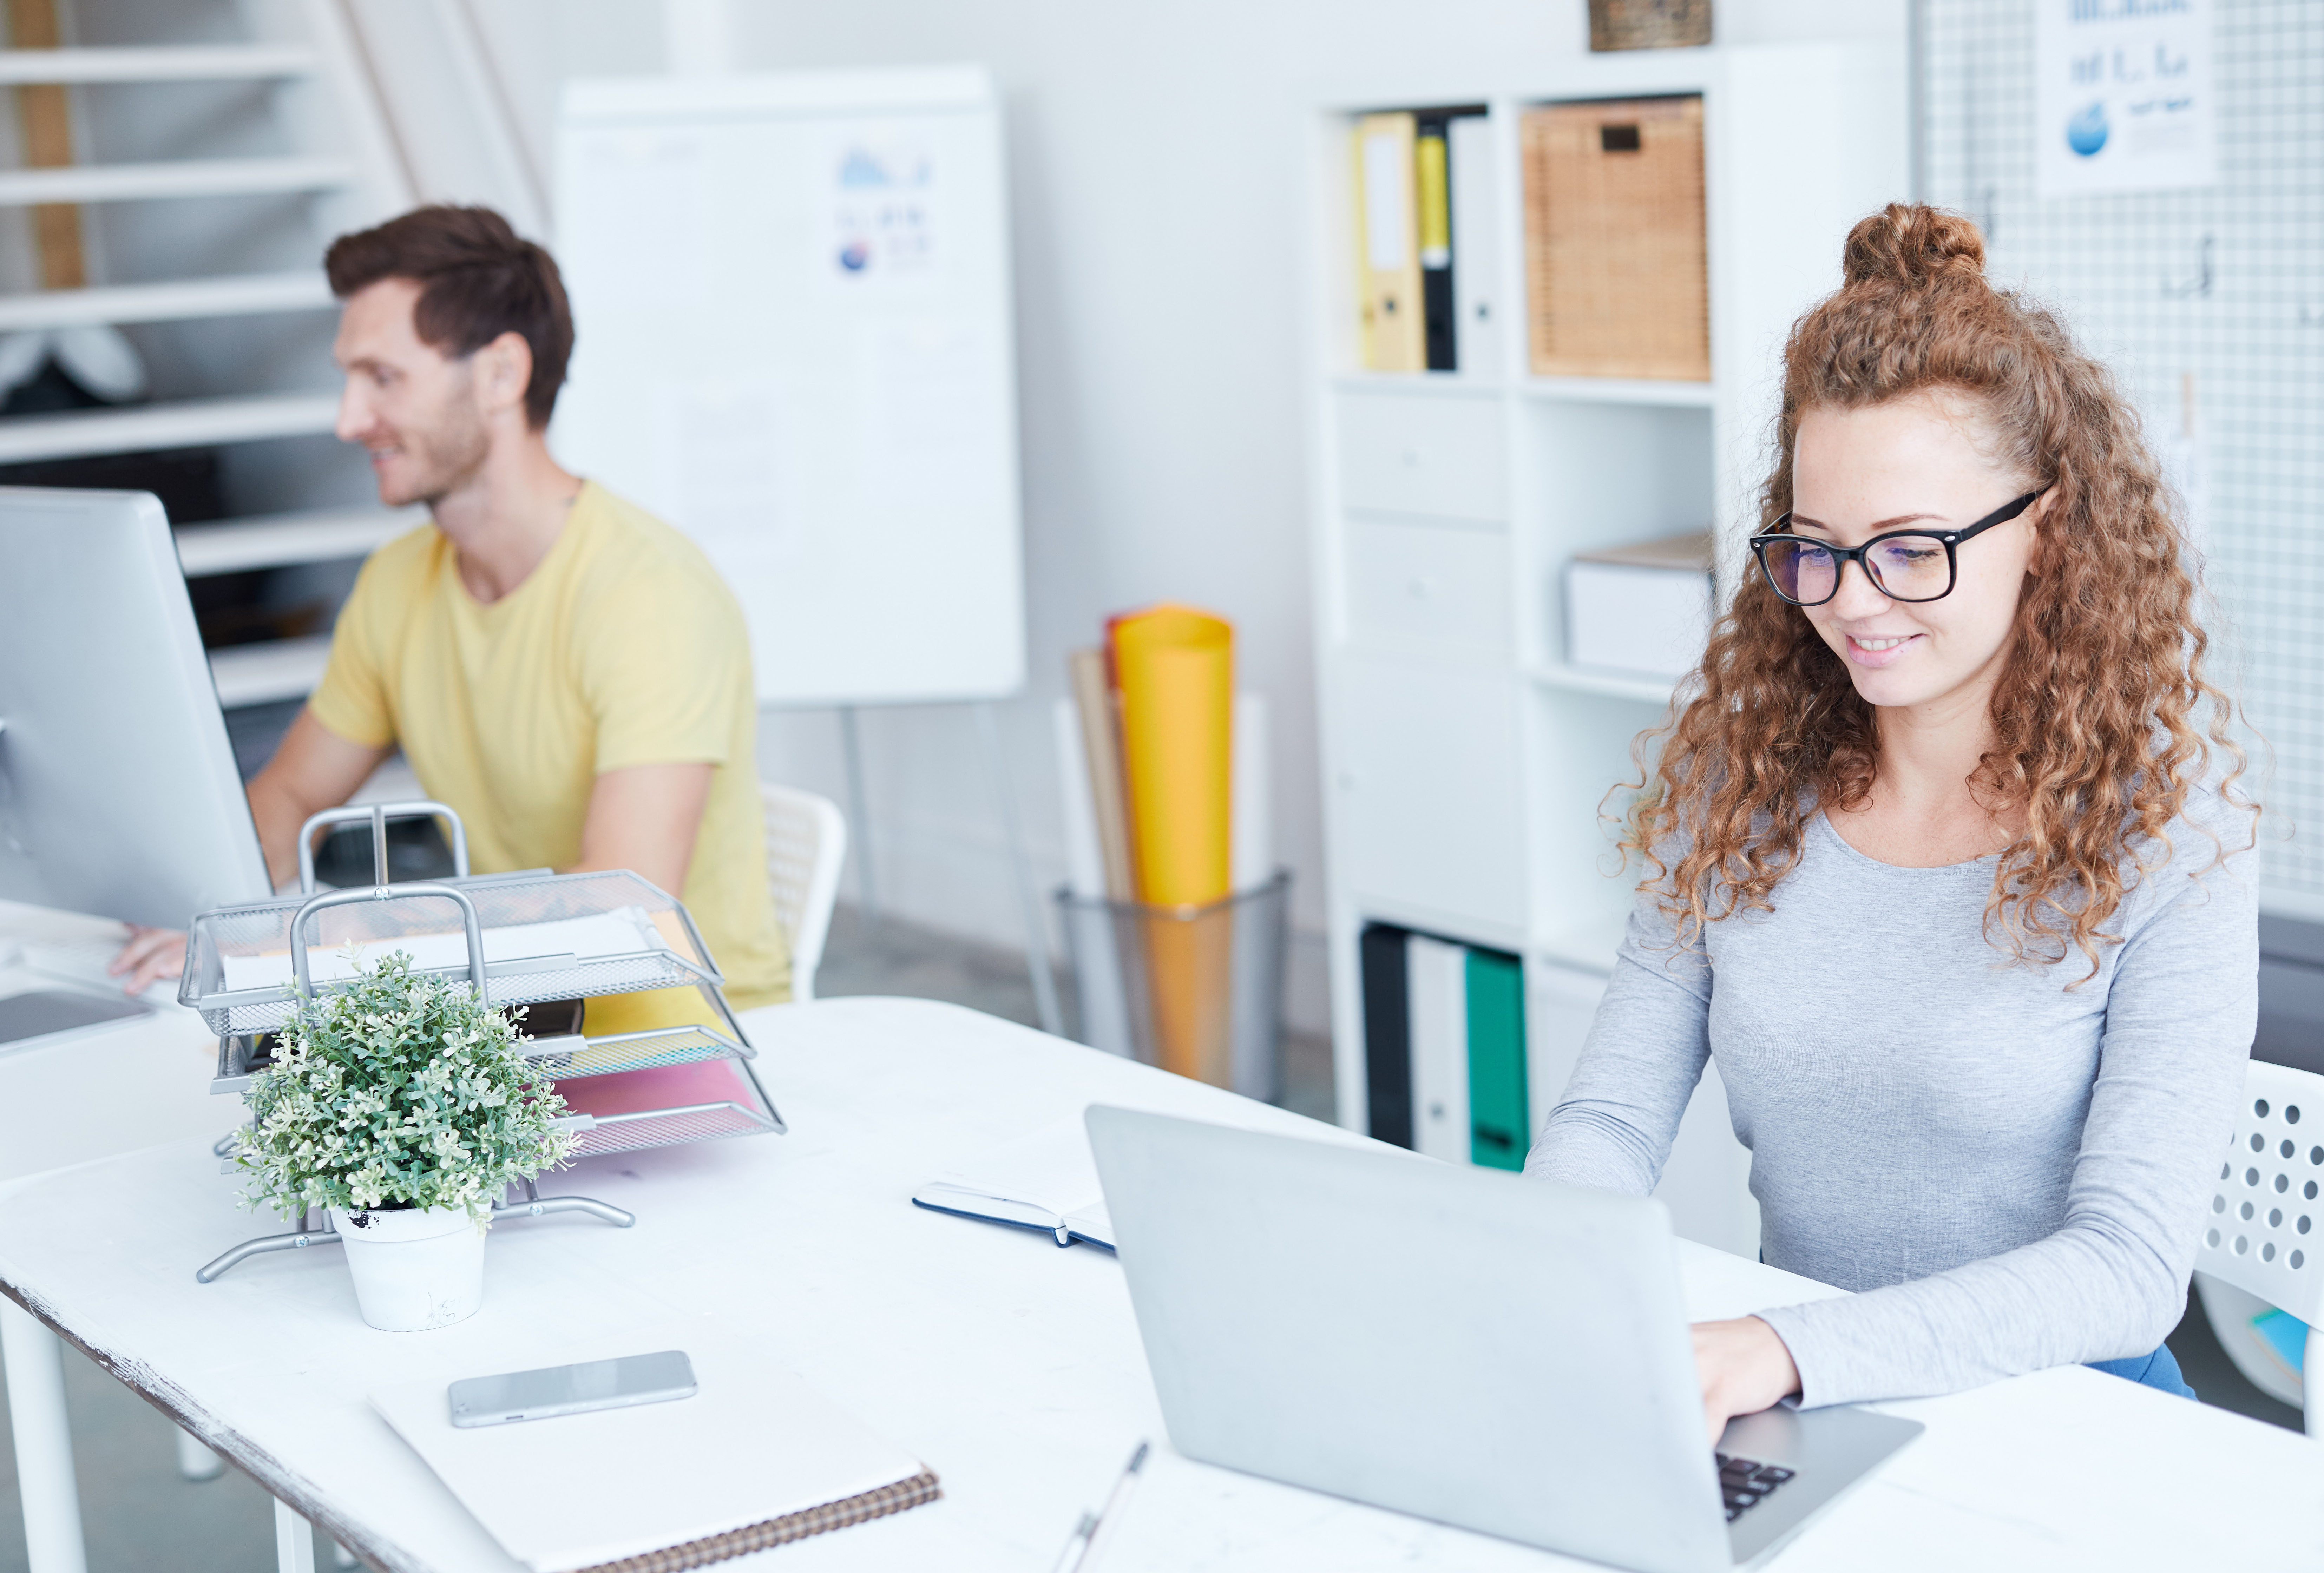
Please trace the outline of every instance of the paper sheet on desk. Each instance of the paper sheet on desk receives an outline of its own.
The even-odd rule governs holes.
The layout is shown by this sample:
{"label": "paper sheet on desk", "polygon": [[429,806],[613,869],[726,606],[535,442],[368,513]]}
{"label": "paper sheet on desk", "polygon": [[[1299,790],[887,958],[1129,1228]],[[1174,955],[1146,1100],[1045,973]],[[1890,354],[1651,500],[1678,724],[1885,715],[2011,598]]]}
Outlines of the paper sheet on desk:
{"label": "paper sheet on desk", "polygon": [[[528,924],[484,928],[481,933],[488,962],[568,955],[583,961],[669,948],[641,907],[624,907],[613,912]],[[456,931],[366,941],[355,947],[355,962],[349,962],[346,946],[309,948],[310,976],[315,982],[345,980],[355,976],[355,968],[398,951],[406,952],[418,969],[462,968],[467,963],[466,934]],[[229,992],[274,988],[291,981],[291,961],[288,949],[253,956],[224,956],[222,960],[225,987]]]}
{"label": "paper sheet on desk", "polygon": [[[922,1463],[887,1442],[787,1369],[739,1346],[687,1338],[699,1391],[689,1399],[504,1425],[462,1430],[449,1424],[447,1383],[470,1371],[373,1392],[369,1401],[503,1549],[537,1573],[561,1573],[673,1548],[879,1490],[922,1474]],[[639,1348],[574,1350],[542,1348],[542,1365],[641,1352]]]}

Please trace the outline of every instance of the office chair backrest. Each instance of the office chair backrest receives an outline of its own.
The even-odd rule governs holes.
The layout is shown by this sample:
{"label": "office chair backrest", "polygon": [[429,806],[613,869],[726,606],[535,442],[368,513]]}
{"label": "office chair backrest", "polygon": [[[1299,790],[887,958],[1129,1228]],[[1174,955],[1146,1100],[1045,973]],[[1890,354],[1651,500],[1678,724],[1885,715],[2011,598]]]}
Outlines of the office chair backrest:
{"label": "office chair backrest", "polygon": [[[2222,1156],[2195,1262],[2197,1270],[2259,1298],[2314,1328],[2324,1320],[2324,1075],[2255,1060],[2248,1063],[2246,1086],[2227,1148]],[[2324,1339],[2311,1329],[2307,1345],[2306,1421],[2311,1436],[2324,1424]]]}
{"label": "office chair backrest", "polygon": [[847,832],[844,817],[832,801],[804,790],[762,782],[761,790],[770,890],[776,911],[790,946],[790,980],[793,1001],[805,1003],[814,998],[814,979],[825,944],[846,848]]}

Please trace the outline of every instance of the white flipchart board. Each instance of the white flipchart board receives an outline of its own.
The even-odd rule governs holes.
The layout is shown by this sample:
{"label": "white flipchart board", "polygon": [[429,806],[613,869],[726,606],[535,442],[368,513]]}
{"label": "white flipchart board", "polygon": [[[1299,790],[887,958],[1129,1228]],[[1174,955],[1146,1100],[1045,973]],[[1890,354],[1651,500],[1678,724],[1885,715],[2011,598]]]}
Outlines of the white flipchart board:
{"label": "white flipchart board", "polygon": [[686,529],[715,560],[747,611],[761,700],[799,705],[997,698],[1021,687],[1026,666],[1007,198],[999,103],[983,69],[963,68],[573,82],[562,99],[558,158],[558,255],[577,324],[576,354],[551,437],[561,461]]}

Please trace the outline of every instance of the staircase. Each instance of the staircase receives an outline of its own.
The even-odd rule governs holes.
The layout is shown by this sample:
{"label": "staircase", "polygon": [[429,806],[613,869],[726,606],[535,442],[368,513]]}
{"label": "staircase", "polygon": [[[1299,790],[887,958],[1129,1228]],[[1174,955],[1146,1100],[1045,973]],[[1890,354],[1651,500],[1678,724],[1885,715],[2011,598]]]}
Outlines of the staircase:
{"label": "staircase", "polygon": [[[363,454],[335,441],[337,378],[328,358],[336,309],[318,265],[328,239],[410,207],[411,189],[341,0],[8,0],[12,43],[51,38],[63,46],[0,49],[0,78],[23,148],[70,144],[71,162],[0,168],[0,336],[101,324],[121,330],[145,365],[152,395],[136,404],[0,417],[0,466],[39,466],[12,478],[105,483],[106,457],[151,455],[214,475],[218,518],[172,518],[222,701],[248,771],[320,676],[331,619],[363,555],[425,515],[378,508]],[[36,126],[33,95],[45,88],[69,105],[69,139],[56,118]],[[63,268],[51,253],[58,210],[69,216]],[[59,271],[78,287],[38,287]]]}

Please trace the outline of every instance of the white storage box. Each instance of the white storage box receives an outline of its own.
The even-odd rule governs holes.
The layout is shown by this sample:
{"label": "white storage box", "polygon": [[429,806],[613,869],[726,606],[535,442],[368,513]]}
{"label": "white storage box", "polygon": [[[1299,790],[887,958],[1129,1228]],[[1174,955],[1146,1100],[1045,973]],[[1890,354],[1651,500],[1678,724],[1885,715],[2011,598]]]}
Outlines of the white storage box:
{"label": "white storage box", "polygon": [[1574,666],[1675,679],[1695,668],[1706,644],[1713,604],[1712,538],[1708,530],[1582,554],[1568,564],[1565,575],[1565,616],[1568,661]]}

